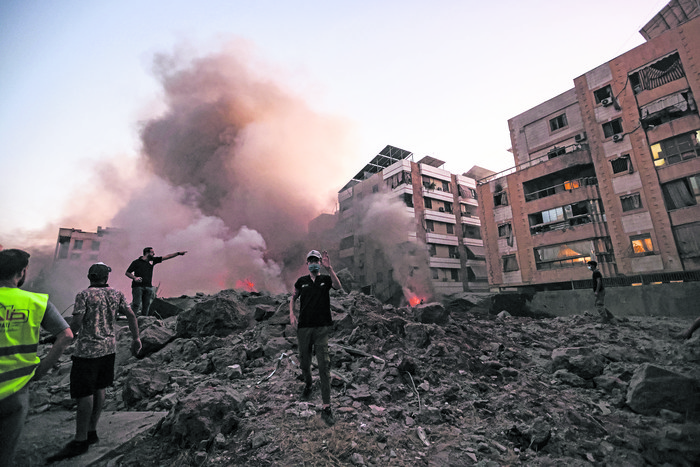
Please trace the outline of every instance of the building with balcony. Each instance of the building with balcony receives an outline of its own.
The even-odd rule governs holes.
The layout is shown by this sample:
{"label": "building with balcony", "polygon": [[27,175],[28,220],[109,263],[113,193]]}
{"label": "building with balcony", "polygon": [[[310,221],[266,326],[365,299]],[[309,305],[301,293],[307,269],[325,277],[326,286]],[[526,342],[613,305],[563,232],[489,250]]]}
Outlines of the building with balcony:
{"label": "building with balcony", "polygon": [[[349,268],[359,286],[383,300],[414,294],[423,298],[458,292],[487,289],[485,256],[479,220],[475,178],[487,176],[493,172],[477,167],[464,174],[453,174],[443,169],[444,162],[428,156],[415,163],[411,152],[388,145],[366,165],[338,194],[339,267]],[[382,213],[380,209],[392,203],[396,204]],[[396,210],[401,211],[402,216],[396,216]],[[369,223],[379,227],[373,230]]]}
{"label": "building with balcony", "polygon": [[585,262],[595,259],[606,278],[661,274],[668,280],[687,271],[700,270],[700,118],[695,96],[700,95],[700,12],[695,1],[673,0],[640,31],[647,42],[574,79],[574,88],[508,120],[515,167],[478,180],[480,217],[487,254],[488,278],[493,287],[504,288],[550,284],[591,278]]}
{"label": "building with balcony", "polygon": [[99,261],[107,262],[115,252],[122,248],[121,244],[125,240],[124,231],[119,229],[111,228],[102,228],[99,225],[96,232],[88,232],[72,228],[61,228],[60,227],[54,255],[54,264],[92,264]]}

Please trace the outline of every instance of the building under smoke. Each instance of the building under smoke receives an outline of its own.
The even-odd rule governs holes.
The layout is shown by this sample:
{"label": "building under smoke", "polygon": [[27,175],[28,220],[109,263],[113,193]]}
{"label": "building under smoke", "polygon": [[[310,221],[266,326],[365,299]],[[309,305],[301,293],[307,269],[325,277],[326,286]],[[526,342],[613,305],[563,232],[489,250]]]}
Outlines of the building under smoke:
{"label": "building under smoke", "polygon": [[[483,241],[481,237],[475,179],[469,172],[461,175],[451,173],[441,168],[444,162],[428,156],[415,163],[411,152],[391,146],[387,146],[339,191],[338,197],[339,205],[336,230],[339,262],[337,269],[346,268],[352,273],[355,285],[385,301],[399,302],[403,300],[414,303],[440,295],[465,291],[487,289]],[[475,167],[481,177],[494,172]]]}

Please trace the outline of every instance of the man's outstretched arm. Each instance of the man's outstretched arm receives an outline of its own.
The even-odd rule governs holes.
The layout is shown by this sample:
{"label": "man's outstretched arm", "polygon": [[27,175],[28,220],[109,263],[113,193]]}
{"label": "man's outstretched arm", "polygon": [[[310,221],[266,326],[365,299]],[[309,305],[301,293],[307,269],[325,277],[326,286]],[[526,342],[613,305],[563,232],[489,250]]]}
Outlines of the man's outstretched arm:
{"label": "man's outstretched arm", "polygon": [[163,260],[167,260],[178,256],[183,256],[188,252],[186,251],[181,251],[173,253],[163,256],[162,258]]}

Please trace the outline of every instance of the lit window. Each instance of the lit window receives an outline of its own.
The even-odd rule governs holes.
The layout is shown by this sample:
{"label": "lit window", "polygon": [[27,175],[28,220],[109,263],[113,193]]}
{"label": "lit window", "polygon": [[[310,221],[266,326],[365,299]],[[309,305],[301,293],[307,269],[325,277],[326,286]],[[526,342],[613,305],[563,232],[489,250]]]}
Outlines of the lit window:
{"label": "lit window", "polygon": [[564,188],[567,190],[570,190],[579,188],[579,180],[574,180],[570,181],[566,181],[564,184]]}
{"label": "lit window", "polygon": [[639,235],[630,237],[631,244],[634,254],[639,255],[646,255],[653,254],[653,247],[651,238],[649,234]]}
{"label": "lit window", "polygon": [[652,156],[656,167],[661,167],[667,164],[673,164],[697,157],[700,152],[700,130],[676,136],[662,141],[651,146]]}

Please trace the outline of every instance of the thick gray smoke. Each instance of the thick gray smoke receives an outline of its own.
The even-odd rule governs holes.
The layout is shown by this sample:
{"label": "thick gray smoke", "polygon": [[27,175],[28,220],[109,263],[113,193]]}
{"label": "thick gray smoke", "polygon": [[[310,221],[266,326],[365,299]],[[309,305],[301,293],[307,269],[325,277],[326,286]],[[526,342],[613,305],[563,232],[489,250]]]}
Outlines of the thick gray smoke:
{"label": "thick gray smoke", "polygon": [[408,232],[416,232],[415,218],[407,209],[403,201],[394,194],[389,192],[378,192],[365,197],[360,204],[359,212],[363,213],[359,222],[360,232],[374,248],[379,250],[384,256],[393,270],[393,280],[402,286],[404,295],[407,300],[416,295],[421,299],[428,299],[434,296],[428,263],[428,257],[426,245],[420,240],[409,241]]}
{"label": "thick gray smoke", "polygon": [[[123,272],[147,245],[154,247],[158,256],[186,249],[188,254],[162,263],[155,268],[155,283],[160,285],[159,296],[213,292],[246,284],[273,293],[286,292],[303,266],[306,252],[311,247],[323,250],[327,245],[307,245],[307,223],[320,213],[334,209],[338,188],[346,182],[354,158],[350,124],[339,118],[320,114],[309,108],[304,101],[283,88],[278,77],[254,70],[249,51],[235,44],[218,53],[187,59],[176,53],[157,56],[154,61],[155,75],[162,85],[164,112],[141,124],[142,153],[138,161],[122,157],[100,163],[91,182],[80,190],[60,226],[95,231],[97,225],[121,228],[121,234],[113,236],[110,248],[100,248],[100,258],[113,268],[109,283],[128,293],[129,283]],[[47,291],[61,289],[68,298],[87,285],[85,277],[89,263],[67,266],[72,273],[46,273],[36,284]],[[56,238],[57,226],[49,227],[49,238]],[[5,244],[6,248],[21,246]]]}

